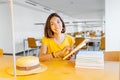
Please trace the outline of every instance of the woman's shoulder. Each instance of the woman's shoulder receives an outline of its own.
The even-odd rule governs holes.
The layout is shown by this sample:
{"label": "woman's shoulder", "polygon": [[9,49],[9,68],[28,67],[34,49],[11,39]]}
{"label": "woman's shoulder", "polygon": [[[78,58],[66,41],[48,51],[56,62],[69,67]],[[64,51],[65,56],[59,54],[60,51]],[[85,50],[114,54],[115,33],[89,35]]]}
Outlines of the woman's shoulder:
{"label": "woman's shoulder", "polygon": [[42,39],[47,39],[47,37],[43,36]]}
{"label": "woman's shoulder", "polygon": [[43,36],[42,40],[46,41],[47,40],[51,40],[53,38],[48,38],[44,36]]}
{"label": "woman's shoulder", "polygon": [[70,43],[72,46],[75,42],[75,41],[73,37],[67,34],[66,33],[66,38]]}
{"label": "woman's shoulder", "polygon": [[49,44],[52,40],[52,38],[48,38],[44,36],[42,39],[42,43],[47,44]]}

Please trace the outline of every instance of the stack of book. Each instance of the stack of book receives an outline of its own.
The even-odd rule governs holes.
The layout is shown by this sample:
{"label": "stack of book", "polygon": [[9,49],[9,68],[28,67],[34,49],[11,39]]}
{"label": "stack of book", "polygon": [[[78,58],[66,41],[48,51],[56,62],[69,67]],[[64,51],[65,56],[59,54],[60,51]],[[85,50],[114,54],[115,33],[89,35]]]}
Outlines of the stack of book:
{"label": "stack of book", "polygon": [[78,68],[87,68],[100,69],[104,69],[104,55],[103,51],[78,51],[77,56],[76,54],[75,67]]}

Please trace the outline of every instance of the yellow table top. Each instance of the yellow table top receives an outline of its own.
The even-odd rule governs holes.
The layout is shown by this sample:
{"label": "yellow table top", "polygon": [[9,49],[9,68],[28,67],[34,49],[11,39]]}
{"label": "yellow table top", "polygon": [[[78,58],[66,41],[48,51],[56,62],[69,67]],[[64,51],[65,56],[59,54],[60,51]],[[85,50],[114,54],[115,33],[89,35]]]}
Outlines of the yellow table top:
{"label": "yellow table top", "polygon": [[103,69],[92,69],[76,68],[75,69],[74,64],[73,62],[58,60],[50,61],[46,62],[42,62],[42,64],[44,64],[49,68],[44,72],[40,72],[42,73],[35,74],[24,76],[16,76],[16,79],[14,76],[10,75],[6,72],[6,70],[9,66],[13,65],[13,56],[2,56],[4,57],[0,57],[0,80],[119,80],[120,63],[118,62],[114,62],[108,61],[110,62],[105,62],[105,68]]}

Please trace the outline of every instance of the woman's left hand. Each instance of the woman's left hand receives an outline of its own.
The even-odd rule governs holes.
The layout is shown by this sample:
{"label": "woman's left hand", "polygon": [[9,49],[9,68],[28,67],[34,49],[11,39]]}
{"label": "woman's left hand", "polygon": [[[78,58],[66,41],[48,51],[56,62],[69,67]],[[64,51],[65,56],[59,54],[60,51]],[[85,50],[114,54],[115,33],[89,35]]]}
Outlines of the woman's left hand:
{"label": "woman's left hand", "polygon": [[64,60],[70,60],[71,59],[73,55],[70,56]]}

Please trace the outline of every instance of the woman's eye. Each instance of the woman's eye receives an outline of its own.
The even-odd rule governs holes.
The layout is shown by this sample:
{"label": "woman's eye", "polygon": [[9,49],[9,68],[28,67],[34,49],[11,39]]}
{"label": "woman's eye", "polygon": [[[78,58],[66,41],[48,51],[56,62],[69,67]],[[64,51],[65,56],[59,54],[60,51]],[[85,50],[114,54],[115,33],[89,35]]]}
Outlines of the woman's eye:
{"label": "woman's eye", "polygon": [[60,23],[58,20],[57,23]]}

